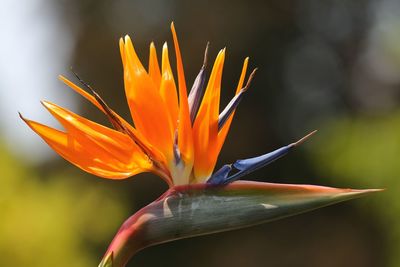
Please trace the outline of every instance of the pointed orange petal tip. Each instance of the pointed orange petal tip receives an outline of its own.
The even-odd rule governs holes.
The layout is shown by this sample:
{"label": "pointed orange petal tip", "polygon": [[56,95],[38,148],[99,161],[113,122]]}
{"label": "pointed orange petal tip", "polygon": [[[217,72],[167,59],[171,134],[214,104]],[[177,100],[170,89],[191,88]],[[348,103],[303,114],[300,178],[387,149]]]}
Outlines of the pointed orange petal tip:
{"label": "pointed orange petal tip", "polygon": [[41,100],[40,102],[45,108],[49,110],[49,111],[55,107],[56,107],[55,104],[50,102],[46,100]]}
{"label": "pointed orange petal tip", "polygon": [[24,117],[23,117],[22,113],[18,111],[18,114],[20,118],[21,119],[26,123],[27,123],[27,119]]}
{"label": "pointed orange petal tip", "polygon": [[[162,49],[162,55],[161,70],[163,76],[164,74],[170,70],[170,65],[168,51],[168,47],[167,42],[164,42]],[[171,72],[172,74],[172,71]]]}
{"label": "pointed orange petal tip", "polygon": [[32,124],[35,124],[36,122],[30,120],[24,117],[21,112],[18,112],[19,116],[24,122],[25,123],[29,126],[28,127],[32,129],[32,130],[40,135]]}
{"label": "pointed orange petal tip", "polygon": [[[162,52],[163,52],[162,55],[164,58],[164,54],[166,51],[167,54],[165,56],[168,57],[168,47],[167,42],[165,42],[163,43]],[[161,62],[164,63],[164,62],[165,61]]]}
{"label": "pointed orange petal tip", "polygon": [[66,78],[62,75],[59,75],[58,78],[66,85],[79,94],[85,98],[98,108],[103,111],[104,111],[101,105],[100,104],[93,95],[84,90],[80,87]]}
{"label": "pointed orange petal tip", "polygon": [[64,83],[65,84],[69,86],[69,84],[72,84],[72,82],[68,80],[65,76],[61,75],[58,75],[58,79]]}
{"label": "pointed orange petal tip", "polygon": [[119,38],[119,42],[120,50],[124,49],[123,48],[124,42],[124,38],[122,37]]}
{"label": "pointed orange petal tip", "polygon": [[155,85],[158,89],[160,86],[161,80],[161,76],[160,69],[157,56],[157,53],[154,42],[151,42],[150,45],[149,53],[148,68],[148,73],[149,75],[152,79],[155,84]]}
{"label": "pointed orange petal tip", "polygon": [[125,38],[121,37],[119,39],[119,45],[121,54],[123,54],[124,46],[124,39]]}

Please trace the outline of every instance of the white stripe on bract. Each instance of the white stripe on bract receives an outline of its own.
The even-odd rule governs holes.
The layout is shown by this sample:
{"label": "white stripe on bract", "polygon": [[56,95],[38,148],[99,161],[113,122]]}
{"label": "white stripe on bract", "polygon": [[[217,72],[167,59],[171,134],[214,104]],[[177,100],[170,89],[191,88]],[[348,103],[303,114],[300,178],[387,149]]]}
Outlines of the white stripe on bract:
{"label": "white stripe on bract", "polygon": [[261,205],[266,209],[274,209],[279,207],[275,205],[262,203]]}

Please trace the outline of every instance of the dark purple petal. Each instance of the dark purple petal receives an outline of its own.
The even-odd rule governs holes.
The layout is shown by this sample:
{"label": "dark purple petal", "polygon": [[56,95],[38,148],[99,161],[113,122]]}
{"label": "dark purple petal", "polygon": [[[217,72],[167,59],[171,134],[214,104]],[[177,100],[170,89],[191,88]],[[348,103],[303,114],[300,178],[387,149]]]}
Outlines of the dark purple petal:
{"label": "dark purple petal", "polygon": [[188,99],[189,108],[190,112],[190,116],[192,124],[193,124],[197,114],[204,92],[204,91],[206,76],[205,70],[207,65],[207,60],[209,44],[208,42],[205,51],[203,65],[201,69],[194,82],[189,94]]}
{"label": "dark purple petal", "polygon": [[247,90],[241,89],[239,93],[232,99],[221,113],[220,112],[218,123],[218,130],[220,130],[224,125],[232,113],[237,107],[242,99],[244,94],[246,91]]}
{"label": "dark purple petal", "polygon": [[245,92],[246,92],[249,87],[251,82],[254,77],[255,73],[257,69],[254,69],[252,73],[250,75],[245,87],[242,88],[238,94],[236,94],[220,114],[219,116],[218,127],[219,130],[223,127],[226,122],[231,115],[236,109],[243,97]]}
{"label": "dark purple petal", "polygon": [[178,131],[176,128],[174,136],[174,141],[173,150],[174,154],[175,164],[178,165],[181,159],[181,155],[178,144]]}

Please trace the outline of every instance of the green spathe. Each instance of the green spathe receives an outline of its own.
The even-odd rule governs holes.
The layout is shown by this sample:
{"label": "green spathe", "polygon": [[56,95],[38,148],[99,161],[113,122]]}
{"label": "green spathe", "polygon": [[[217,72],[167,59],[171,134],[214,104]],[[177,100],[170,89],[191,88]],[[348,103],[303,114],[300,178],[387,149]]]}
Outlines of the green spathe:
{"label": "green spathe", "polygon": [[157,200],[142,209],[128,219],[121,227],[111,244],[102,262],[98,267],[123,267],[134,254],[143,248],[157,244],[179,239],[231,230],[250,226],[282,218],[351,199],[380,190],[364,190],[342,189],[309,185],[276,184],[246,181],[239,181],[223,186],[215,186],[204,184],[177,186],[170,189]]}

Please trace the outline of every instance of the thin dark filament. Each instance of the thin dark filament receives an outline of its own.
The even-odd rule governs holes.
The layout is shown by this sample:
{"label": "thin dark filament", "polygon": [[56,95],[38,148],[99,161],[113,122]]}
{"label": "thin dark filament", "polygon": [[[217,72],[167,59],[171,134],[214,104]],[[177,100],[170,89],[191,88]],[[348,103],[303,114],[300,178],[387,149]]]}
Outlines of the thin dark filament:
{"label": "thin dark filament", "polygon": [[164,167],[152,158],[153,153],[151,151],[130,129],[125,126],[117,116],[115,112],[111,109],[99,95],[91,86],[80,78],[78,74],[71,69],[73,73],[82,85],[91,91],[97,102],[101,105],[105,112],[109,120],[115,129],[120,132],[127,134],[139,147],[147,156],[154,166],[159,169],[168,176],[169,171]]}
{"label": "thin dark filament", "polygon": [[233,98],[232,99],[221,113],[220,113],[219,117],[218,126],[218,130],[221,130],[222,128],[225,124],[228,119],[236,109],[238,106],[240,102],[243,97],[243,94],[248,90],[257,70],[257,68],[255,68],[250,75],[245,86],[240,90],[238,94]]}

